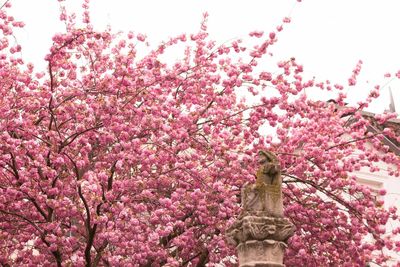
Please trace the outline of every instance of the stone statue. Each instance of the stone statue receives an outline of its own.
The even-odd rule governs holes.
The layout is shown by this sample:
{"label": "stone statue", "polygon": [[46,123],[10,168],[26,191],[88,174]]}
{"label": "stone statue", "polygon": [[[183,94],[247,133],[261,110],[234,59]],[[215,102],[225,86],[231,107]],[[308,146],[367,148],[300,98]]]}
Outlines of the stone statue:
{"label": "stone statue", "polygon": [[256,183],[251,185],[246,185],[242,191],[242,199],[244,212],[249,211],[264,211],[266,215],[277,217],[283,217],[283,209],[282,192],[281,188],[282,184],[281,172],[279,162],[276,156],[272,153],[268,151],[259,151],[259,158],[258,162],[260,166],[256,174]]}
{"label": "stone statue", "polygon": [[284,250],[288,239],[294,234],[295,227],[288,219],[283,217],[282,183],[281,172],[279,161],[274,153],[267,151],[260,151],[258,162],[260,165],[256,174],[256,184],[246,184],[242,190],[242,211],[233,225],[228,229],[226,234],[228,242],[237,246],[239,262],[239,267],[282,267]]}

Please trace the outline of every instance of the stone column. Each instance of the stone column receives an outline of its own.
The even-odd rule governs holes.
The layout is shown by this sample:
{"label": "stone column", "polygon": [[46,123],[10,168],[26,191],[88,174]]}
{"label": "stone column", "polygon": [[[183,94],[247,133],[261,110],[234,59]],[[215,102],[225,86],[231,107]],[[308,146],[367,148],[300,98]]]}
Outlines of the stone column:
{"label": "stone column", "polygon": [[282,192],[281,187],[282,183],[279,162],[276,156],[272,153],[268,151],[260,151],[259,155],[260,157],[259,161],[260,167],[256,174],[257,178],[255,184],[249,184],[244,186],[241,196],[242,204],[242,210],[238,218],[232,226],[227,230],[226,234],[228,242],[236,246],[238,254],[239,263],[239,267],[284,267],[283,260],[284,251],[287,246],[287,241],[294,233],[295,227],[288,219],[283,216]]}

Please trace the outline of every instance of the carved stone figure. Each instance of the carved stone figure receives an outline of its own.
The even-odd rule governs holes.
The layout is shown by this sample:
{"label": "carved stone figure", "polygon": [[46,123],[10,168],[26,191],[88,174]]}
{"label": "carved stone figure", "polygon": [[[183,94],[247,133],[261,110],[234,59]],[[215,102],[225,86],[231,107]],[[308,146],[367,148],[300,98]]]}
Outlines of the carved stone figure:
{"label": "carved stone figure", "polygon": [[286,218],[283,215],[282,184],[281,171],[278,158],[272,153],[268,151],[259,151],[259,162],[260,166],[256,174],[256,184],[246,184],[242,190],[242,211],[236,221],[227,231],[226,236],[229,243],[237,246],[239,262],[239,267],[278,267],[282,267],[284,250],[288,239],[294,234],[294,225]]}
{"label": "carved stone figure", "polygon": [[276,156],[272,153],[268,151],[259,151],[259,158],[258,162],[260,165],[256,175],[256,183],[244,186],[242,190],[242,202],[244,211],[266,211],[270,216],[283,217],[283,209],[282,192],[281,188],[282,184],[281,172],[279,162]]}

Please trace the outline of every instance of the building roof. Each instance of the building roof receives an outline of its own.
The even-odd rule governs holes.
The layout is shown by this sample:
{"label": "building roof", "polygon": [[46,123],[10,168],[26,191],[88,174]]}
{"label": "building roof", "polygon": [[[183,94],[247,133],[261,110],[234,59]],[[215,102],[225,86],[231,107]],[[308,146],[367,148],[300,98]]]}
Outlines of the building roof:
{"label": "building roof", "polygon": [[395,136],[389,136],[385,134],[384,135],[383,143],[389,147],[390,151],[394,152],[395,154],[400,156],[400,139],[397,137],[400,137],[400,119],[390,119],[384,122],[383,124],[379,123],[375,116],[376,114],[370,112],[362,111],[362,116],[367,119],[370,123],[371,124],[367,127],[369,132],[375,133],[382,132],[385,128],[389,128],[390,129],[394,132]]}

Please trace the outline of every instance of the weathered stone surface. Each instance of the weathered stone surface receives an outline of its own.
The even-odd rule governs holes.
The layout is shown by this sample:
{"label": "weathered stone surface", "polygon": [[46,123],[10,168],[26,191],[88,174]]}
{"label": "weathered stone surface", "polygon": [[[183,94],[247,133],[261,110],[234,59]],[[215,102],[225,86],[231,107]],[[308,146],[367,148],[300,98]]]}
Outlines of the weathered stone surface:
{"label": "weathered stone surface", "polygon": [[242,243],[237,246],[238,256],[240,260],[240,266],[242,267],[246,266],[250,267],[261,266],[282,266],[284,249],[286,248],[286,244],[282,242],[271,240],[255,241],[253,240]]}
{"label": "weathered stone surface", "polygon": [[258,184],[254,184],[246,185],[242,191],[242,203],[244,211],[264,211],[270,216],[279,217],[283,217],[283,205],[281,187],[279,184],[271,184],[260,183]]}
{"label": "weathered stone surface", "polygon": [[236,245],[240,267],[284,267],[283,262],[284,249],[287,247],[286,242],[294,233],[296,227],[283,215],[282,184],[281,171],[277,157],[272,153],[268,151],[261,151],[259,161],[260,167],[257,172],[257,179],[255,184],[245,185],[242,191],[242,211],[235,223],[227,230],[226,235],[227,241],[231,244]]}
{"label": "weathered stone surface", "polygon": [[251,240],[274,240],[279,241],[286,242],[289,237],[293,235],[295,229],[292,223],[288,219],[284,218],[252,216],[245,216],[236,221],[227,231],[227,239],[231,244],[236,245]]}

